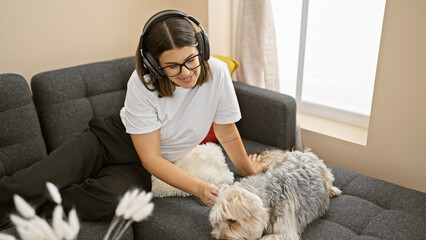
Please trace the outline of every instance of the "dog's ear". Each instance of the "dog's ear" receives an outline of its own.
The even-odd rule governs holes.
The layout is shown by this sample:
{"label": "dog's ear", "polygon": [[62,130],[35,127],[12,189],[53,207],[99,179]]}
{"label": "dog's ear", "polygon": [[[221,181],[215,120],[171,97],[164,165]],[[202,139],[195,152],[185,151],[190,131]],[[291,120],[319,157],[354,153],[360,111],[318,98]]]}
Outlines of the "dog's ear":
{"label": "dog's ear", "polygon": [[229,204],[225,198],[224,199],[224,195],[229,187],[229,185],[227,184],[222,184],[218,186],[219,190],[219,193],[215,203],[210,213],[210,219],[211,223],[215,222],[219,222],[223,221],[227,212],[229,212]]}
{"label": "dog's ear", "polygon": [[228,194],[224,195],[224,200],[227,204],[223,207],[224,211],[228,213],[230,218],[234,219],[238,221],[239,220],[250,218],[251,216],[256,214],[255,212],[258,207],[258,205],[262,206],[262,202],[260,198],[256,195],[240,187],[233,185],[228,190]]}

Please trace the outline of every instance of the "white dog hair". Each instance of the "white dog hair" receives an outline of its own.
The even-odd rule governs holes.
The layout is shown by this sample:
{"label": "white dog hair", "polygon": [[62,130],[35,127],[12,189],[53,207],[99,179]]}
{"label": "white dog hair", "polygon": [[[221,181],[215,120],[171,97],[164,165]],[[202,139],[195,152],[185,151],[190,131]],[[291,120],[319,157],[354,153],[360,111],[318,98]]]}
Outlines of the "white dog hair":
{"label": "white dog hair", "polygon": [[292,240],[299,239],[301,233],[306,225],[326,212],[329,206],[329,197],[340,195],[341,191],[332,185],[334,178],[330,171],[316,155],[309,151],[302,152],[298,151],[286,152],[275,150],[262,152],[262,163],[266,170],[262,173],[254,176],[249,176],[234,184],[221,186],[217,200],[210,213],[210,222],[213,228],[212,234],[215,239],[244,239],[248,240],[257,239],[287,239]]}

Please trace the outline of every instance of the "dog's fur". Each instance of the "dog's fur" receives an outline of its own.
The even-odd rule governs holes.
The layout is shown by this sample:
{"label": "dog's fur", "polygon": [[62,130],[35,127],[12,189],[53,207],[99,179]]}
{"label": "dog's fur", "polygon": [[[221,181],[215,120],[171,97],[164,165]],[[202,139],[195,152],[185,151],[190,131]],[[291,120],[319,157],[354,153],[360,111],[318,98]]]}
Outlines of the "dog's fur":
{"label": "dog's fur", "polygon": [[212,235],[217,239],[244,239],[248,240],[255,239],[287,239],[292,240],[299,239],[301,233],[306,225],[326,212],[329,206],[329,197],[340,195],[341,191],[332,185],[334,178],[330,171],[316,155],[309,151],[302,152],[298,151],[286,152],[275,150],[262,152],[262,163],[266,169],[264,173],[242,179],[241,182],[237,182],[232,185],[221,186],[217,200],[210,213],[210,221],[213,228]]}
{"label": "dog's fur", "polygon": [[[172,163],[186,172],[206,182],[212,183],[216,185],[227,184],[232,184],[234,181],[234,175],[229,169],[226,163],[222,148],[218,145],[209,141],[208,143],[198,145],[190,152]],[[190,196],[190,194],[171,186],[152,175],[151,179],[152,181],[152,193],[154,197],[184,196],[182,197]]]}

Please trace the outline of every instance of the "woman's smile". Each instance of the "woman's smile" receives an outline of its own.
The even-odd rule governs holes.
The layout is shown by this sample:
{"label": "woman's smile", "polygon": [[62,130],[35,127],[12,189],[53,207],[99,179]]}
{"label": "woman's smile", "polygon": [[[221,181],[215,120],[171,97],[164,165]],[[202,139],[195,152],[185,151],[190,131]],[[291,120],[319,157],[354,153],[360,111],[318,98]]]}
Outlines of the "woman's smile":
{"label": "woman's smile", "polygon": [[[197,47],[193,46],[184,46],[186,47],[176,48],[165,51],[161,54],[159,58],[159,62],[162,67],[177,65],[185,63],[188,59],[188,61],[199,53]],[[191,70],[184,66],[177,66],[180,67],[180,73],[173,77],[168,77],[176,86],[181,87],[188,89],[193,88],[196,84],[199,76],[201,72],[201,66]]]}
{"label": "woman's smile", "polygon": [[193,78],[193,75],[195,74],[191,74],[191,75],[185,78],[180,78],[180,80],[186,83],[191,82]]}

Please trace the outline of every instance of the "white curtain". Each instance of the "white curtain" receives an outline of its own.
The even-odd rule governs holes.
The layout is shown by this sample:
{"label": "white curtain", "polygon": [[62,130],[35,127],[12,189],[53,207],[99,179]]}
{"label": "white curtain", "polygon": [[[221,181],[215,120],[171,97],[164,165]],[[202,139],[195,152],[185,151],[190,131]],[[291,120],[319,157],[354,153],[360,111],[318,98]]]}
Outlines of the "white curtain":
{"label": "white curtain", "polygon": [[[278,66],[277,47],[272,9],[270,0],[239,0],[237,14],[235,45],[235,59],[241,64],[235,73],[237,81],[280,92]],[[296,130],[295,149],[301,151],[303,145],[300,125],[296,119]]]}
{"label": "white curtain", "polygon": [[239,0],[237,14],[235,52],[235,59],[242,65],[237,69],[236,74],[237,81],[260,87],[280,91],[279,84],[277,50],[274,24],[270,0]]}

